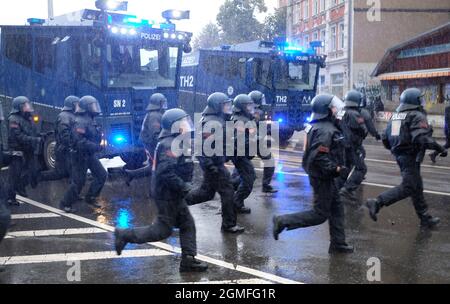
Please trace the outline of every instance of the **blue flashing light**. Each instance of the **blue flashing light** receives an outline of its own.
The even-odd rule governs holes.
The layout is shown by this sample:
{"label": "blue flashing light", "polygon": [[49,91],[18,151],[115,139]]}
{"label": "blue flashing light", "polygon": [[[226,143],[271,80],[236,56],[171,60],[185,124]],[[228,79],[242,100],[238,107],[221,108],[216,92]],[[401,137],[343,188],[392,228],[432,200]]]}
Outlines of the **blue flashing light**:
{"label": "blue flashing light", "polygon": [[113,142],[117,144],[123,144],[127,142],[127,138],[126,140],[125,136],[121,135],[115,135],[113,139]]}
{"label": "blue flashing light", "polygon": [[28,21],[27,22],[31,25],[42,25],[46,22],[45,21],[44,19],[34,18],[30,18],[26,20]]}
{"label": "blue flashing light", "polygon": [[313,120],[312,119],[313,116],[312,115],[310,116],[307,118],[306,117],[306,122],[309,123]]}
{"label": "blue flashing light", "polygon": [[116,220],[117,224],[117,227],[123,229],[131,228],[132,224],[131,223],[134,217],[133,216],[128,209],[122,208],[118,211],[118,212]]}
{"label": "blue flashing light", "polygon": [[167,23],[161,23],[160,25],[159,23],[159,27],[160,29],[171,30],[175,30],[175,24]]}
{"label": "blue flashing light", "polygon": [[279,118],[277,121],[280,123],[283,123],[284,119],[283,118]]}

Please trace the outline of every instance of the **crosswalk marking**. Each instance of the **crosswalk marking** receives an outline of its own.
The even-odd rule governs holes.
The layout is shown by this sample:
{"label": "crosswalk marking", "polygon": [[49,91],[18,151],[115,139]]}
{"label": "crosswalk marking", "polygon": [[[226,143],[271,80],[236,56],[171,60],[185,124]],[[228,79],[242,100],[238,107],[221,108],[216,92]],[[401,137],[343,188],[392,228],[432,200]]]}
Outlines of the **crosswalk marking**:
{"label": "crosswalk marking", "polygon": [[106,231],[102,229],[96,228],[70,228],[66,229],[62,229],[42,230],[20,231],[9,232],[5,239],[24,237],[36,237],[55,236],[74,235],[91,234],[106,233]]}
{"label": "crosswalk marking", "polygon": [[0,257],[0,265],[12,265],[25,264],[48,263],[58,262],[75,261],[97,260],[127,258],[136,258],[160,256],[169,256],[173,253],[157,249],[144,249],[142,250],[129,250],[123,251],[121,256],[118,256],[115,251],[89,252],[68,253],[56,254],[35,255],[21,256]]}
{"label": "crosswalk marking", "polygon": [[13,214],[10,218],[14,220],[31,219],[50,218],[62,217],[60,215],[53,213],[30,213],[28,214]]}

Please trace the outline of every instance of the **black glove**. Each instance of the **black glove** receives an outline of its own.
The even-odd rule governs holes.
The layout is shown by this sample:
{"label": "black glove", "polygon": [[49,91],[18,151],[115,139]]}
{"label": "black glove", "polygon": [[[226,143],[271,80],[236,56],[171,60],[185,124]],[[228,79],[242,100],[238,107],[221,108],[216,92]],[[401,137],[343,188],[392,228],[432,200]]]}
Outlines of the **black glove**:
{"label": "black glove", "polygon": [[347,179],[350,173],[350,169],[344,166],[342,166],[341,168],[340,166],[339,176],[345,178],[343,179]]}
{"label": "black glove", "polygon": [[441,153],[440,156],[443,157],[447,157],[448,155],[448,151],[447,150],[443,150],[445,151]]}
{"label": "black glove", "polygon": [[381,136],[378,132],[375,137],[376,140],[379,141],[383,138]]}

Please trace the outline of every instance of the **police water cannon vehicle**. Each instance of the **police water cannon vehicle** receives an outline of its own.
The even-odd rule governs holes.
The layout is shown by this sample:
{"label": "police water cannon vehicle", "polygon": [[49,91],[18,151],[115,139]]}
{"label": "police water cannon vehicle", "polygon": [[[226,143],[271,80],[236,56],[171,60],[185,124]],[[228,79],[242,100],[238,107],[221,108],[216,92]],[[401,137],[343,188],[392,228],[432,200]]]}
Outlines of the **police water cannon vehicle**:
{"label": "police water cannon vehicle", "polygon": [[240,94],[247,93],[254,90],[258,90],[264,93],[267,104],[264,108],[268,119],[278,122],[280,126],[280,143],[284,146],[296,130],[302,130],[311,114],[310,102],[316,96],[320,69],[325,67],[326,56],[317,54],[316,49],[322,47],[322,42],[312,42],[309,48],[304,48],[290,44],[282,40],[273,42],[257,41],[208,49],[201,49],[193,53],[184,55],[180,79],[180,106],[190,114],[202,112],[206,104],[207,95],[217,91],[225,92],[232,98]]}
{"label": "police water cannon vehicle", "polygon": [[[0,98],[5,108],[11,105],[12,96],[26,95],[33,101],[42,133],[53,130],[56,117],[62,108],[65,97],[71,95],[79,96],[92,95],[98,99],[103,113],[98,119],[103,129],[104,136],[102,142],[105,148],[102,157],[111,157],[120,156],[131,167],[140,166],[146,158],[142,145],[138,139],[148,100],[153,93],[163,93],[169,99],[169,107],[177,107],[180,73],[183,52],[190,52],[191,33],[177,30],[175,24],[170,21],[189,17],[189,12],[170,10],[164,12],[163,17],[166,21],[160,23],[117,11],[126,10],[126,1],[100,0],[95,2],[98,9],[86,9],[47,20],[32,18],[28,19],[29,25],[19,26],[0,26]],[[50,168],[54,166],[55,138],[49,138],[45,145],[44,163]]]}

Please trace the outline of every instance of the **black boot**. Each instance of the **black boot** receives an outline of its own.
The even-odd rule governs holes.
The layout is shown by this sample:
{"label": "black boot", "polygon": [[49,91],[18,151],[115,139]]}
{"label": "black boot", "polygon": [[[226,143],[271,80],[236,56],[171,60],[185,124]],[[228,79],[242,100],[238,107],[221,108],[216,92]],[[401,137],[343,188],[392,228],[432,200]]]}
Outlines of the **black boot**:
{"label": "black boot", "polygon": [[203,272],[207,270],[208,269],[208,265],[207,264],[200,261],[196,260],[194,256],[188,255],[184,255],[183,253],[182,258],[180,265],[180,272]]}
{"label": "black boot", "polygon": [[353,253],[354,251],[354,247],[345,243],[340,244],[332,243],[331,243],[329,248],[329,252],[330,254],[337,253]]}
{"label": "black boot", "polygon": [[122,229],[116,228],[114,233],[115,239],[115,246],[116,254],[120,256],[123,250],[126,246],[131,240],[130,235],[131,237],[132,231],[128,229]]}
{"label": "black boot", "polygon": [[262,190],[263,193],[276,193],[279,191],[276,189],[272,187],[274,186],[269,185],[263,185]]}
{"label": "black boot", "polygon": [[8,199],[7,203],[9,204],[7,205],[14,206],[20,206],[20,203],[15,199]]}
{"label": "black boot", "polygon": [[150,176],[152,171],[152,167],[149,165],[146,166],[135,170],[130,170],[124,169],[125,175],[125,183],[126,183],[128,187],[134,179],[138,178],[142,178],[148,176]]}
{"label": "black boot", "polygon": [[377,220],[377,215],[379,212],[381,208],[381,205],[378,199],[368,199],[366,203],[367,208],[368,206],[370,216],[372,219],[372,220],[376,222]]}
{"label": "black boot", "polygon": [[71,206],[66,206],[65,204],[61,203],[60,204],[59,208],[65,212],[68,213],[76,213],[77,210]]}
{"label": "black boot", "polygon": [[286,228],[281,222],[280,218],[277,216],[273,216],[273,236],[275,240],[278,240],[279,238],[279,234],[285,230]]}
{"label": "black boot", "polygon": [[229,233],[234,234],[243,233],[245,230],[245,228],[241,226],[237,225],[230,227],[223,227],[222,225],[221,231],[225,233]]}
{"label": "black boot", "polygon": [[438,155],[438,153],[434,152],[430,154],[429,155],[429,156],[433,164],[437,163],[436,162],[436,158]]}
{"label": "black boot", "polygon": [[432,217],[432,216],[427,214],[420,217],[420,223],[421,227],[426,228],[433,228],[439,224],[440,222],[440,218],[436,217]]}

